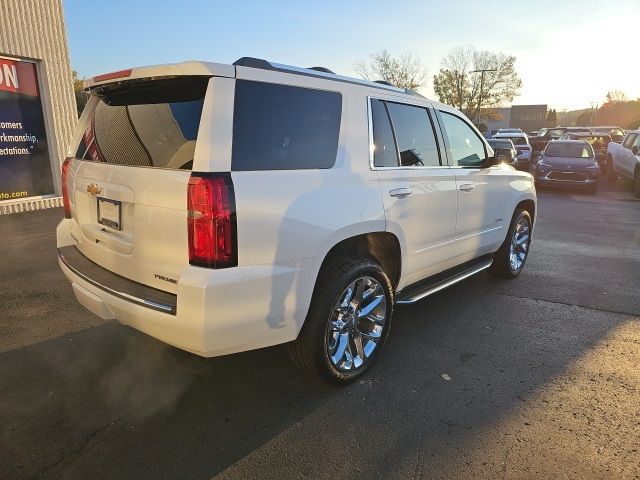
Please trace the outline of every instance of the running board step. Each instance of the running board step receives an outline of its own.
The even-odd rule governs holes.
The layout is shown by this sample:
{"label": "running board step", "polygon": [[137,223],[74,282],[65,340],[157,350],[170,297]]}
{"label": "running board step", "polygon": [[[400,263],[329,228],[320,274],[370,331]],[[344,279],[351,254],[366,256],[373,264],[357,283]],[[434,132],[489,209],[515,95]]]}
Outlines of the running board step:
{"label": "running board step", "polygon": [[493,261],[493,255],[479,257],[479,258],[448,271],[439,274],[407,287],[398,293],[397,304],[411,304],[459,282],[490,267]]}

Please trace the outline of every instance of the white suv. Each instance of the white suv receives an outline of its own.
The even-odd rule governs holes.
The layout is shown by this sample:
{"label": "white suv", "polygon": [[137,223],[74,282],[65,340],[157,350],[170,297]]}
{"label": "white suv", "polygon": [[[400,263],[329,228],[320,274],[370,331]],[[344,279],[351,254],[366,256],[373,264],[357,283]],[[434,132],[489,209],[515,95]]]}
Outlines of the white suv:
{"label": "white suv", "polygon": [[323,68],[302,69],[244,57],[233,65],[193,62],[128,70],[98,76],[86,83],[91,96],[62,169],[65,217],[57,229],[59,262],[79,301],[96,315],[126,324],[175,346],[203,356],[216,356],[290,342],[291,357],[299,367],[344,384],[364,373],[377,358],[388,333],[395,304],[412,303],[486,268],[504,277],[517,277],[527,258],[536,210],[536,197],[532,176],[494,160],[492,149],[464,115],[450,107],[389,85],[338,76]]}

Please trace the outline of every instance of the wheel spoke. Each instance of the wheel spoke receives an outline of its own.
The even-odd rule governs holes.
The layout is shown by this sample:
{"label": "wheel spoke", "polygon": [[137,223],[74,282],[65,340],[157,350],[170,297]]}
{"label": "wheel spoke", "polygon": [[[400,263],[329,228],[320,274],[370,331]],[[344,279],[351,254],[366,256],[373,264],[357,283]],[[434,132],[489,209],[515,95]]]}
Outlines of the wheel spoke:
{"label": "wheel spoke", "polygon": [[376,297],[372,300],[358,312],[358,316],[359,318],[366,317],[377,307],[379,306],[384,298],[384,294]]}
{"label": "wheel spoke", "polygon": [[383,328],[379,325],[375,325],[373,329],[367,332],[361,332],[361,335],[367,339],[371,339],[375,341],[377,341],[377,339],[381,337],[382,329]]}
{"label": "wheel spoke", "polygon": [[354,359],[351,348],[351,346],[348,342],[347,350],[345,352],[345,357],[344,368],[349,371],[354,364]]}
{"label": "wheel spoke", "polygon": [[335,353],[331,357],[332,362],[337,366],[344,356],[349,342],[349,335],[346,333],[342,333],[339,338],[337,347]]}
{"label": "wheel spoke", "polygon": [[355,282],[354,282],[346,289],[343,295],[342,301],[340,302],[340,306],[345,308],[349,306],[350,303],[353,298],[355,289]]}
{"label": "wheel spoke", "polygon": [[360,279],[359,281],[356,281],[356,285],[355,292],[350,302],[353,307],[356,307],[362,302],[365,285],[364,284],[364,279]]}
{"label": "wheel spoke", "polygon": [[373,284],[374,285],[369,284],[368,288],[364,291],[363,296],[363,300],[368,298],[372,295],[374,295],[383,288],[376,282],[372,282]]}
{"label": "wheel spoke", "polygon": [[362,338],[361,334],[356,329],[353,333],[353,340],[356,348],[357,356],[354,360],[356,364],[356,368],[358,367],[357,360],[358,358],[362,362],[364,361],[365,357]]}

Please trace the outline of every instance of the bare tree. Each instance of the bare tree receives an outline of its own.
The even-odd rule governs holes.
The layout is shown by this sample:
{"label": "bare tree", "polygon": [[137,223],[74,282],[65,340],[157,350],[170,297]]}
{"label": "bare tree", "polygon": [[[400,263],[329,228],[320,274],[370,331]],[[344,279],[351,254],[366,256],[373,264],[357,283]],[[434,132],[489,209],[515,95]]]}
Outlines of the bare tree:
{"label": "bare tree", "polygon": [[629,101],[629,100],[625,92],[621,90],[617,89],[607,92],[606,96],[607,102],[612,102],[610,103],[619,102],[625,102]]}
{"label": "bare tree", "polygon": [[376,80],[383,80],[388,82],[397,87],[415,90],[424,84],[427,78],[428,72],[421,59],[416,55],[409,53],[405,53],[396,58],[386,50],[383,50],[370,56],[369,61],[365,60],[357,60],[353,65],[356,72],[365,79],[373,81]]}
{"label": "bare tree", "polygon": [[[453,106],[464,112],[470,119],[478,118],[481,108],[494,108],[511,101],[517,96],[522,86],[522,82],[515,71],[515,57],[483,50],[478,50],[470,46],[460,46],[450,50],[446,56],[441,60],[441,69],[434,77],[434,90],[440,101]],[[483,69],[485,73],[473,73]]]}

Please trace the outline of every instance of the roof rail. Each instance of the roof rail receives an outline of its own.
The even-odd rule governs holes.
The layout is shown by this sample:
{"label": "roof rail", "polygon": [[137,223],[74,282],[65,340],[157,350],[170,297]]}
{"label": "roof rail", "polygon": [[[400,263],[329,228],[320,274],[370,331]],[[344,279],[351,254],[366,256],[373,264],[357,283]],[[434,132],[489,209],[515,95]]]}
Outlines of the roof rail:
{"label": "roof rail", "polygon": [[315,67],[309,67],[310,70],[313,70],[325,73],[334,74],[335,76],[335,72],[325,67],[317,66],[313,66]]}
{"label": "roof rail", "polygon": [[251,57],[241,57],[232,64],[235,66],[241,66],[255,68],[272,70],[273,68],[271,64],[267,60]]}
{"label": "roof rail", "polygon": [[405,89],[405,93],[411,95],[416,96],[422,98],[426,98],[421,94],[415,91],[416,90],[409,89]]}
{"label": "roof rail", "polygon": [[252,68],[275,71],[284,72],[294,74],[318,77],[342,82],[369,86],[402,93],[406,93],[414,95],[420,95],[392,85],[387,82],[372,82],[367,80],[348,77],[335,74],[334,72],[324,67],[316,67],[304,68],[270,62],[266,60],[252,57],[241,57],[232,64],[235,66],[248,67]]}
{"label": "roof rail", "polygon": [[385,80],[375,80],[374,83],[376,83],[389,86],[394,86],[393,84]]}

